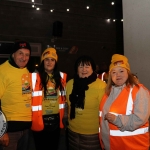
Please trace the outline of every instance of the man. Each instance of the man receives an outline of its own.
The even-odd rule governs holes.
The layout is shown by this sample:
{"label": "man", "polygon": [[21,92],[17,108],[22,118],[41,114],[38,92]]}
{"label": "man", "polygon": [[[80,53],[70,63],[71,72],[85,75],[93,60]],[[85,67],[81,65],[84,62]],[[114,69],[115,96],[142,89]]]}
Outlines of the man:
{"label": "man", "polygon": [[27,150],[28,148],[28,140],[29,136],[28,134],[28,130],[31,126],[31,93],[30,78],[28,69],[26,67],[30,57],[31,49],[30,44],[25,41],[17,41],[14,45],[13,50],[12,48],[12,53],[10,56],[9,60],[0,65],[0,91],[1,107],[2,111],[5,115],[7,120],[7,131],[0,139],[0,150]]}

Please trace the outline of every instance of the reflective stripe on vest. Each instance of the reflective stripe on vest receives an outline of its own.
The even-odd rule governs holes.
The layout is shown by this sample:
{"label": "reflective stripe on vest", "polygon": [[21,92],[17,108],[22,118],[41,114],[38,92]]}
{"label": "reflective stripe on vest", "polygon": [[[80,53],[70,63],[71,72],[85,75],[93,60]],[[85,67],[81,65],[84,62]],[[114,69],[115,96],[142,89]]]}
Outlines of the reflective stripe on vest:
{"label": "reflective stripe on vest", "polygon": [[32,88],[34,91],[36,82],[37,77],[37,73],[32,73]]}
{"label": "reflective stripe on vest", "polygon": [[102,111],[99,111],[99,117],[102,117]]}
{"label": "reflective stripe on vest", "polygon": [[35,111],[42,110],[42,105],[37,105],[39,106],[32,106],[32,111]]}
{"label": "reflective stripe on vest", "polygon": [[102,81],[104,81],[104,78],[105,72],[103,72],[101,78]]}
{"label": "reflective stripe on vest", "polygon": [[65,104],[59,104],[59,109],[64,109],[65,108]]}
{"label": "reflective stripe on vest", "polygon": [[128,115],[132,114],[133,106],[132,92],[133,88],[130,88],[130,93],[129,94],[127,106],[126,111],[126,115]]}
{"label": "reflective stripe on vest", "polygon": [[36,91],[32,92],[32,97],[38,96],[42,96],[42,91]]}
{"label": "reflective stripe on vest", "polygon": [[[115,115],[116,116],[121,115],[123,114],[119,114],[112,112],[108,112],[110,113]],[[99,111],[99,117],[102,117],[102,111]]]}
{"label": "reflective stripe on vest", "polygon": [[60,72],[60,75],[63,80],[64,77],[64,73]]}
{"label": "reflective stripe on vest", "polygon": [[148,132],[148,127],[144,127],[146,128],[141,128],[134,131],[129,132],[131,131],[123,131],[123,132],[119,130],[110,130],[110,135],[113,136],[131,136],[136,135],[143,134],[147,132]]}
{"label": "reflective stripe on vest", "polygon": [[60,97],[61,96],[65,96],[66,95],[66,91],[64,90],[60,91],[59,92]]}

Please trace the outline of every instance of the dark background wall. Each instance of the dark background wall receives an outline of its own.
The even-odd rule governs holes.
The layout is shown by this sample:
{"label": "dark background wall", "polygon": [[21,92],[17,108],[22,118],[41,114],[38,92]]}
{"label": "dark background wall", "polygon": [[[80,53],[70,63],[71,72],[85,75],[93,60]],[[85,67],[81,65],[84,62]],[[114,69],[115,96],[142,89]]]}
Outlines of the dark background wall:
{"label": "dark background wall", "polygon": [[[21,39],[26,40],[33,43],[42,43],[42,51],[46,49],[47,45],[54,47],[66,47],[68,51],[57,51],[59,58],[59,62],[58,60],[60,70],[68,73],[68,79],[73,76],[73,68],[74,62],[76,58],[83,54],[87,54],[91,56],[100,67],[104,62],[109,65],[112,54],[117,53],[123,53],[123,30],[122,32],[123,24],[121,21],[122,17],[122,5],[121,0],[114,1],[116,5],[111,5],[112,0],[43,0],[42,4],[38,4],[35,6],[40,8],[39,12],[34,8],[31,7],[32,3],[28,0],[28,3],[24,3],[5,0],[0,0],[0,41],[14,41],[17,39]],[[53,36],[53,22],[58,21],[62,22],[62,36]],[[76,54],[69,54],[68,49],[70,50],[73,46],[77,46],[78,50]],[[33,57],[31,63],[39,62],[39,58]],[[0,64],[7,58],[0,58]],[[71,8],[69,12],[66,11],[67,8]],[[86,9],[87,4],[91,9]],[[54,9],[54,11],[50,13],[50,9]],[[114,23],[112,19],[117,19]],[[106,21],[110,18],[110,22]]]}

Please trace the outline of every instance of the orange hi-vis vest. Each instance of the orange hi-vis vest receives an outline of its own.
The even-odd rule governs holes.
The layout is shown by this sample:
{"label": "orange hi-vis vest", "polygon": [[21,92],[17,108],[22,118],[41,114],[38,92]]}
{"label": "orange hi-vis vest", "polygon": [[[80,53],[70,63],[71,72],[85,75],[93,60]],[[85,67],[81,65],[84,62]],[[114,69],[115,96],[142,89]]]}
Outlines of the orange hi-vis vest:
{"label": "orange hi-vis vest", "polygon": [[[146,123],[137,129],[133,131],[125,131],[123,132],[118,129],[117,126],[113,125],[114,124],[109,123],[110,135],[110,140],[109,142],[110,146],[110,150],[121,150],[119,149],[126,150],[148,150],[149,144],[149,134],[148,129],[149,125],[148,120]],[[135,86],[133,88],[129,87],[125,87],[116,99],[112,104],[110,108],[109,112],[116,115],[128,115],[132,114],[134,109],[134,105],[133,104],[136,97],[136,95],[139,89],[139,87]],[[99,114],[100,120],[100,125],[102,121],[102,115],[103,117],[102,110],[104,105],[108,97],[106,94],[105,94],[102,99],[101,103],[100,104]],[[101,136],[100,134],[100,142],[102,146],[103,150],[104,148],[104,147]],[[139,84],[139,86],[141,86],[146,89],[143,85]],[[101,128],[101,124],[100,126],[100,130],[104,130]]]}
{"label": "orange hi-vis vest", "polygon": [[[33,73],[31,74],[32,84],[32,90],[33,88],[32,97],[32,125],[31,129],[35,131],[40,131],[44,129],[43,119],[42,116],[43,116],[42,111],[42,102],[43,96],[42,98],[41,82],[40,77],[38,73]],[[62,120],[64,116],[64,112],[66,97],[66,89],[65,91],[66,84],[67,74],[65,73],[60,72],[62,87],[63,85],[63,90],[61,91],[59,91],[59,107],[60,123],[60,128],[64,128],[64,126]]]}
{"label": "orange hi-vis vest", "polygon": [[44,129],[44,127],[42,115],[42,94],[41,85],[40,87],[41,82],[40,77],[38,73],[31,73],[32,89],[32,103],[31,101],[32,105],[31,103],[32,107],[32,124],[31,129],[34,131],[40,131]]}
{"label": "orange hi-vis vest", "polygon": [[63,122],[62,121],[64,116],[64,112],[66,99],[66,89],[65,91],[66,84],[67,74],[62,72],[60,72],[62,87],[63,85],[64,90],[60,91],[59,92],[59,108],[60,122],[60,128],[64,128]]}

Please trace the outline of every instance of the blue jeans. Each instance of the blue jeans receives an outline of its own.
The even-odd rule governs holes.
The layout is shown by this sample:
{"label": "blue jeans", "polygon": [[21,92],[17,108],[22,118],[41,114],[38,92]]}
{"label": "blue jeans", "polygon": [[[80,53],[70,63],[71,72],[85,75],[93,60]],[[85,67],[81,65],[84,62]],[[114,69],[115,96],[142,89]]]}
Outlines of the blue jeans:
{"label": "blue jeans", "polygon": [[0,145],[0,150],[28,150],[29,142],[29,130],[27,129],[28,130],[13,132],[8,132],[9,138],[9,145],[6,147],[2,147],[4,146]]}

